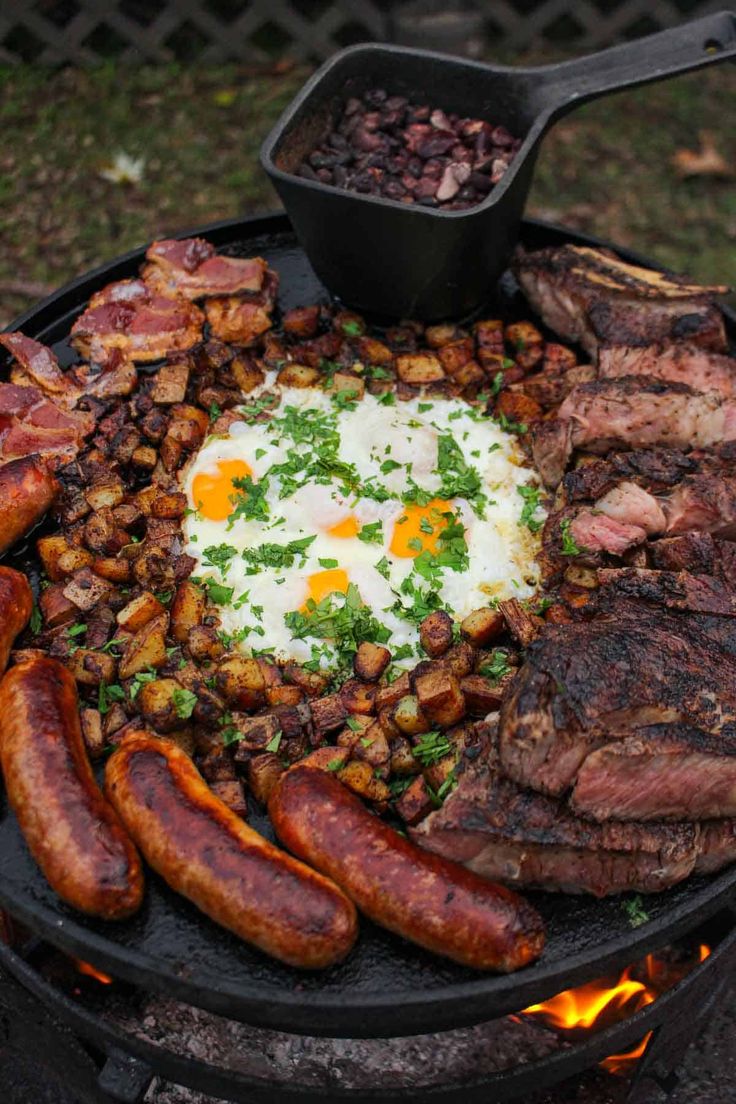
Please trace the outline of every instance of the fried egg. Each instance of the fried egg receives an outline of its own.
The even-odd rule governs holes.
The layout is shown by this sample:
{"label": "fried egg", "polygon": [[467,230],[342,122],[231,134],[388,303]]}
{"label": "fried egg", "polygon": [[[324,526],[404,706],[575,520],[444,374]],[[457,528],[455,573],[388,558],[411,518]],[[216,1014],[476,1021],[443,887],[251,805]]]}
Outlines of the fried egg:
{"label": "fried egg", "polygon": [[221,629],[228,644],[323,668],[346,661],[361,639],[386,644],[398,664],[411,667],[420,655],[418,624],[431,609],[445,608],[458,623],[471,611],[507,597],[531,597],[539,582],[535,559],[543,513],[534,471],[525,467],[516,440],[480,410],[457,398],[396,399],[393,393],[355,399],[317,389],[277,388],[278,406],[264,414],[262,401],[245,409],[226,435],[209,437],[188,467],[183,486],[190,506],[184,525],[187,552],[196,562],[194,573],[220,608]]}

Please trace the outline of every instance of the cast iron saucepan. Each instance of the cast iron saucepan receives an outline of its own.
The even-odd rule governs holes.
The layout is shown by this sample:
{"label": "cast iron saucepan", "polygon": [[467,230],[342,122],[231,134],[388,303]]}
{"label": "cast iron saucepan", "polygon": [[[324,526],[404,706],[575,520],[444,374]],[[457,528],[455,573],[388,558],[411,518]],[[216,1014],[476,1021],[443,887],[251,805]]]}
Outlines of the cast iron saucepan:
{"label": "cast iron saucepan", "polygon": [[[468,316],[481,305],[514,249],[541,139],[552,123],[581,104],[600,96],[736,57],[736,14],[724,11],[594,54],[559,64],[527,68],[490,66],[436,53],[378,45],[359,45],[339,52],[310,79],[279,120],[262,147],[261,162],[276,187],[310,261],[323,283],[347,304],[379,318],[413,317],[427,321]],[[499,122],[524,141],[506,174],[481,204],[459,211],[432,209],[348,191],[296,176],[298,165],[318,143],[345,100],[375,87],[466,116]]]}

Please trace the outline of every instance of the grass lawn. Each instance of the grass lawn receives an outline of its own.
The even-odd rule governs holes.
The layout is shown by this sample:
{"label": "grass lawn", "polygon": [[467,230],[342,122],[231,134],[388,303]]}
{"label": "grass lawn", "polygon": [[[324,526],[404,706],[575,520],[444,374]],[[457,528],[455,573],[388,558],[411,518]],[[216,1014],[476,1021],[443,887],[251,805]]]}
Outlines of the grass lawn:
{"label": "grass lawn", "polygon": [[[305,69],[263,74],[225,65],[202,70],[171,67],[45,71],[33,68],[0,69],[0,326],[41,293],[141,242],[190,225],[275,207],[276,199],[256,160],[261,139],[306,76]],[[556,125],[543,145],[529,211],[636,247],[672,267],[686,270],[698,278],[736,283],[736,180],[701,176],[683,181],[674,171],[670,160],[677,149],[698,149],[700,130],[708,129],[725,160],[736,167],[736,68],[725,66],[591,104]],[[140,181],[115,184],[99,174],[121,152],[143,161]]]}

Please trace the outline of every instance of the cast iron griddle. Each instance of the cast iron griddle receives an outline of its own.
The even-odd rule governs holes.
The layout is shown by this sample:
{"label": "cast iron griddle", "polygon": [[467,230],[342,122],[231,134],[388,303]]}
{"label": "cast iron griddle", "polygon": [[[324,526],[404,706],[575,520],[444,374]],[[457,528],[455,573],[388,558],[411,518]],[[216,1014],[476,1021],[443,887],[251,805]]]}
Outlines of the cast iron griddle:
{"label": "cast iron griddle", "polygon": [[[656,949],[726,905],[736,892],[736,866],[712,878],[695,878],[645,901],[650,921],[633,930],[620,897],[605,900],[540,893],[527,894],[545,917],[549,942],[537,964],[510,976],[482,975],[443,961],[362,920],[360,940],[344,965],[318,973],[302,973],[273,961],[215,925],[149,871],[144,907],[135,918],[118,924],[90,920],[62,904],[46,883],[30,857],[3,793],[0,799],[0,904],[44,938],[116,977],[251,1024],[314,1035],[356,1037],[408,1035],[469,1025],[522,1009],[557,992],[632,962],[642,953]],[[286,309],[327,299],[283,215],[221,223],[195,231],[228,253],[263,256],[281,275],[280,307]],[[135,275],[145,252],[139,249],[73,282],[15,321],[12,327],[52,345],[65,363],[74,358],[64,340],[74,318],[93,292],[110,281]],[[594,239],[528,220],[522,227],[522,242],[531,249],[572,242],[598,244]],[[504,313],[530,316],[527,306],[514,298],[513,285],[505,278],[500,291]],[[32,543],[15,552],[10,562],[34,575]],[[266,818],[255,810],[251,822],[270,836]],[[729,326],[736,333],[736,318],[729,314]],[[489,314],[501,308],[499,303],[489,303]],[[626,259],[642,260],[619,250]]]}

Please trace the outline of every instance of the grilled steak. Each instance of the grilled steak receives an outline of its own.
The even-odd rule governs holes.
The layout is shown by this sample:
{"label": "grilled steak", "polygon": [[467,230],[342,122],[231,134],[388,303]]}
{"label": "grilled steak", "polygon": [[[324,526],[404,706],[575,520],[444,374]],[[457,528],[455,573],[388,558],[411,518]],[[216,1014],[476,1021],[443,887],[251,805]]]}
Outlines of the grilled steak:
{"label": "grilled steak", "polygon": [[724,401],[715,394],[701,394],[681,383],[656,380],[645,377],[623,377],[615,380],[599,380],[574,388],[559,408],[557,422],[544,423],[534,437],[532,448],[535,462],[546,484],[553,487],[562,480],[565,467],[574,448],[583,447],[595,453],[617,447],[645,448],[655,446],[682,448],[705,448],[721,442],[736,439],[736,400]]}
{"label": "grilled steak", "polygon": [[688,725],[675,723],[643,727],[636,735],[593,751],[584,761],[578,773],[570,800],[570,807],[579,815],[597,820],[701,820],[711,818],[736,816],[736,728],[713,734]]}
{"label": "grilled steak", "polygon": [[685,477],[668,497],[666,504],[667,521],[666,532],[673,535],[692,530],[708,531],[726,538],[736,537],[736,477],[728,477],[715,473],[703,472]]}
{"label": "grilled steak", "polygon": [[675,449],[636,449],[629,452],[613,453],[605,458],[585,464],[567,473],[564,478],[564,489],[568,502],[598,499],[622,481],[636,482],[655,492],[663,490],[680,482],[684,476],[699,471],[698,461],[692,456]]}
{"label": "grilled steak", "polygon": [[[528,648],[526,660],[502,706],[499,734],[500,753],[504,771],[517,782],[548,794],[561,795],[572,785],[585,758],[596,749],[634,734],[646,725],[682,721],[714,733],[736,718],[736,642],[732,619],[680,612],[620,598],[616,587],[606,587],[600,603],[605,612],[595,620],[562,625],[548,625],[542,637]],[[674,598],[685,604],[688,598]],[[635,577],[637,590],[642,582]]]}
{"label": "grilled steak", "polygon": [[529,301],[546,322],[561,338],[579,342],[592,357],[601,346],[634,347],[685,341],[718,352],[726,350],[726,342],[722,316],[711,300],[729,289],[720,286],[706,287],[689,283],[686,279],[624,263],[612,254],[590,248],[566,245],[518,255],[514,268],[517,278]]}
{"label": "grilled steak", "polygon": [[632,375],[645,375],[661,379],[682,382],[701,392],[715,391],[727,399],[736,396],[736,359],[713,353],[693,345],[685,343],[681,345],[663,346],[652,345],[636,348],[619,346],[600,348],[598,356],[598,377],[603,378],[613,378]]}
{"label": "grilled steak", "polygon": [[[525,790],[503,776],[497,758],[491,725],[483,725],[489,741],[472,760],[465,759],[458,769],[459,783],[440,808],[428,816],[411,833],[418,843],[489,878],[516,885],[570,893],[589,893],[600,897],[624,891],[656,892],[678,883],[692,872],[698,853],[698,829],[692,824],[665,825],[611,822],[600,824],[575,816],[561,801]],[[727,843],[719,839],[720,856],[729,851]],[[729,858],[733,858],[736,844],[731,844]]]}
{"label": "grilled steak", "polygon": [[582,510],[571,522],[569,531],[574,542],[581,552],[593,553],[604,552],[620,556],[630,548],[645,542],[648,534],[644,527],[609,517],[604,513],[595,513],[589,510]]}
{"label": "grilled steak", "polygon": [[605,568],[598,571],[598,577],[602,587],[612,590],[614,598],[638,599],[648,602],[653,602],[670,609],[714,614],[731,617],[736,616],[736,595],[731,587],[721,581],[708,575],[698,575],[683,571],[677,572],[628,567],[612,569]]}
{"label": "grilled steak", "polygon": [[717,574],[718,547],[710,533],[690,532],[676,537],[666,537],[651,543],[648,550],[651,566],[659,570],[672,571],[686,571],[696,574],[712,575]]}

